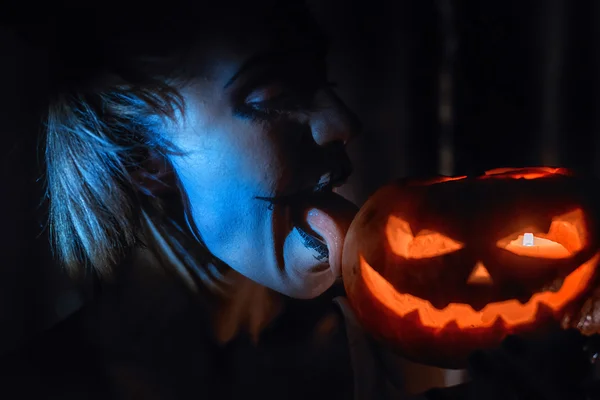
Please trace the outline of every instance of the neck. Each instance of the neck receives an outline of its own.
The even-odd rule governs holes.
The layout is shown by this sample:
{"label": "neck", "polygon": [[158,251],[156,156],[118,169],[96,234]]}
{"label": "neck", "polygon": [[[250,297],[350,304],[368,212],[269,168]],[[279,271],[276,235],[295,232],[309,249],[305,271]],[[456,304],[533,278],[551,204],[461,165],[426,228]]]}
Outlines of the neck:
{"label": "neck", "polygon": [[258,342],[261,332],[282,312],[284,305],[284,297],[270,289],[256,283],[232,270],[228,275],[228,282],[231,282],[231,289],[227,296],[217,302],[218,306],[213,309],[212,317],[214,333],[218,342],[224,344],[241,334],[249,335],[254,343]]}
{"label": "neck", "polygon": [[149,264],[157,266],[156,270],[164,272],[169,271],[175,275],[177,280],[185,286],[184,290],[191,290],[192,296],[199,298],[210,319],[212,331],[217,342],[224,344],[241,334],[249,335],[254,342],[258,342],[260,335],[264,328],[280,314],[284,305],[284,296],[254,282],[235,271],[227,267],[225,271],[221,271],[226,287],[226,293],[206,287],[189,283],[195,281],[190,276],[183,274],[185,268],[161,268],[160,260],[151,252],[140,250],[136,252],[137,263],[144,266],[144,270],[148,270]]}

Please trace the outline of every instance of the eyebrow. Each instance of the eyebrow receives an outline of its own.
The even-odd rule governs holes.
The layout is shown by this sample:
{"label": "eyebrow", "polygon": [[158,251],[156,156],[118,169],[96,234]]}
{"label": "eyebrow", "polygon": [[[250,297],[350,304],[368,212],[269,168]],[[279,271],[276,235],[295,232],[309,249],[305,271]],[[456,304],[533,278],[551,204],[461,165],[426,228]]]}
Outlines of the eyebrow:
{"label": "eyebrow", "polygon": [[[224,86],[224,90],[232,85],[239,77],[251,70],[259,67],[279,63],[293,56],[295,52],[294,49],[283,51],[269,51],[257,54],[249,58],[241,67],[227,82]],[[295,49],[298,51],[303,51],[312,53],[318,56],[324,56],[328,53],[329,43],[326,37],[320,37],[316,45],[316,51],[304,48]]]}

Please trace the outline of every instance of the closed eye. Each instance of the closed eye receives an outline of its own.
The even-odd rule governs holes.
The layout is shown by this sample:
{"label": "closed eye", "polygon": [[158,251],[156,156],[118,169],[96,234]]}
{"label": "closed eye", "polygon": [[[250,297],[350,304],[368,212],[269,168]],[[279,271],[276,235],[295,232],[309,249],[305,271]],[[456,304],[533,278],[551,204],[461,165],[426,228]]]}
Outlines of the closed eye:
{"label": "closed eye", "polygon": [[329,82],[314,82],[302,84],[293,84],[282,82],[276,82],[262,86],[252,91],[246,98],[245,103],[254,110],[261,111],[266,113],[273,112],[291,112],[312,111],[314,107],[314,100],[317,92],[322,89],[335,87],[335,83]]}
{"label": "closed eye", "polygon": [[254,119],[267,118],[288,113],[313,111],[316,105],[315,99],[318,92],[336,85],[328,81],[326,65],[323,60],[311,58],[290,59],[281,64],[274,64],[257,72],[248,78],[246,82],[238,92],[240,94],[235,111],[237,115]]}

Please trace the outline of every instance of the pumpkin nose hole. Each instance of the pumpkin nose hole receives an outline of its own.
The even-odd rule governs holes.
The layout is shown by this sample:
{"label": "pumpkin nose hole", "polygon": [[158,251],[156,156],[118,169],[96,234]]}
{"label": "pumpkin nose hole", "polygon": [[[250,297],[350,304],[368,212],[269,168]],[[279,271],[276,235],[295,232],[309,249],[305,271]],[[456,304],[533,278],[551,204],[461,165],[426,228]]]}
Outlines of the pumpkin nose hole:
{"label": "pumpkin nose hole", "polygon": [[468,284],[479,285],[492,285],[493,281],[488,271],[485,267],[481,262],[477,262],[470,275],[467,281]]}

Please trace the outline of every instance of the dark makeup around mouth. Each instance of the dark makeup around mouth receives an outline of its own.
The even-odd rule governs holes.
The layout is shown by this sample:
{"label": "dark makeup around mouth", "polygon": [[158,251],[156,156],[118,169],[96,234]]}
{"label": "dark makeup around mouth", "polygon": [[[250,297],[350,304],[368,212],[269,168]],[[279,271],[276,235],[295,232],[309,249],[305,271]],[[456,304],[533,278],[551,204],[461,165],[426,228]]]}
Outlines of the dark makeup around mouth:
{"label": "dark makeup around mouth", "polygon": [[315,233],[310,234],[301,227],[297,225],[294,227],[302,239],[303,243],[305,247],[316,252],[315,259],[321,262],[326,262],[329,257],[329,252],[326,243]]}
{"label": "dark makeup around mouth", "polygon": [[270,204],[268,208],[272,209],[275,205],[288,206],[295,206],[304,202],[312,196],[318,196],[325,193],[331,193],[333,189],[342,185],[345,183],[349,175],[348,173],[343,173],[341,176],[332,177],[330,181],[326,183],[318,183],[314,186],[303,189],[295,193],[271,197],[263,197],[257,196],[256,199],[264,201]]}
{"label": "dark makeup around mouth", "polygon": [[270,203],[269,208],[272,208],[277,205],[288,206],[292,211],[292,220],[293,226],[300,236],[305,247],[317,253],[314,257],[320,262],[327,263],[329,256],[329,251],[325,240],[310,227],[306,223],[302,213],[304,210],[303,204],[309,204],[311,199],[320,196],[326,196],[335,195],[332,188],[343,185],[348,177],[344,175],[332,180],[326,184],[320,183],[313,187],[301,191],[294,194],[269,198],[261,197],[257,197],[258,200],[266,201]]}
{"label": "dark makeup around mouth", "polygon": [[325,240],[308,225],[305,220],[304,213],[306,210],[305,204],[310,204],[312,199],[322,196],[327,196],[336,195],[332,192],[334,186],[330,184],[325,186],[321,186],[310,192],[302,193],[297,196],[294,202],[290,204],[292,212],[292,221],[294,228],[300,236],[305,247],[316,252],[315,259],[321,262],[327,262],[329,257],[329,251]]}
{"label": "dark makeup around mouth", "polygon": [[311,208],[313,204],[325,201],[331,201],[330,198],[334,196],[339,197],[340,195],[333,192],[333,185],[330,184],[319,189],[318,191],[299,197],[297,203],[290,207],[292,219],[292,223],[294,227],[299,234],[305,247],[317,253],[314,257],[317,260],[324,263],[328,263],[330,254],[327,241],[307,223],[305,213]]}

